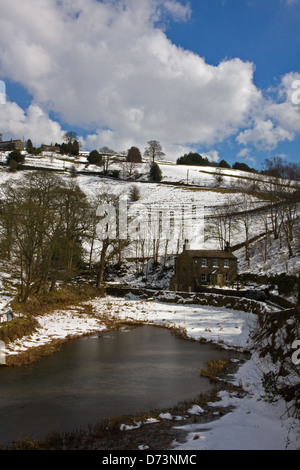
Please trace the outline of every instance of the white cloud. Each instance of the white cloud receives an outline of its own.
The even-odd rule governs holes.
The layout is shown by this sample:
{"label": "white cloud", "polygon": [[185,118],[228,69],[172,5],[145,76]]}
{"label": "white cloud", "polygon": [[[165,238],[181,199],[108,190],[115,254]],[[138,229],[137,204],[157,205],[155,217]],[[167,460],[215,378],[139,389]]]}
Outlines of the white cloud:
{"label": "white cloud", "polygon": [[[125,150],[133,144],[143,149],[149,139],[160,140],[168,157],[177,158],[182,150],[204,145],[211,146],[237,133],[244,127],[237,140],[242,144],[273,145],[281,139],[290,138],[297,129],[292,129],[293,112],[287,102],[272,107],[272,102],[268,103],[269,116],[261,109],[262,95],[253,82],[254,64],[237,59],[225,60],[214,67],[198,55],[172,44],[163,31],[163,25],[169,18],[179,21],[187,21],[192,13],[188,3],[176,0],[73,0],[31,0],[25,4],[23,0],[1,1],[0,28],[1,32],[0,75],[22,83],[32,94],[35,104],[25,112],[9,103],[10,120],[2,120],[3,131],[25,134],[36,140],[57,140],[63,130],[46,115],[51,111],[58,114],[65,123],[86,128],[89,134],[85,141],[87,148],[98,148],[105,145],[118,150]],[[259,128],[261,121],[267,134],[262,135]],[[294,117],[299,113],[294,109]]]}
{"label": "white cloud", "polygon": [[57,122],[51,120],[45,112],[37,105],[30,105],[26,112],[15,103],[6,102],[6,105],[0,107],[0,128],[3,133],[3,139],[25,139],[31,138],[33,145],[39,145],[43,143],[49,143],[62,142],[64,133],[60,126]]}
{"label": "white cloud", "polygon": [[296,134],[300,132],[300,106],[295,105],[292,98],[295,91],[292,85],[296,80],[300,78],[300,74],[294,73],[290,73],[283,76],[279,85],[277,88],[270,90],[274,96],[272,99],[267,97],[262,97],[252,115],[252,126],[242,132],[237,137],[238,144],[247,145],[251,144],[260,149],[264,149],[273,150],[280,142],[287,141],[292,141]]}
{"label": "white cloud", "polygon": [[2,47],[0,53],[0,73],[23,84],[42,108],[59,114],[66,122],[91,129],[91,135],[86,142],[104,143],[110,142],[120,149],[126,145],[141,144],[151,139],[158,139],[166,146],[176,143],[183,146],[195,143],[212,144],[231,135],[246,121],[251,104],[258,94],[253,82],[253,64],[236,59],[224,61],[217,66],[208,65],[204,59],[171,43],[156,22],[162,20],[167,12],[177,19],[187,19],[190,13],[189,6],[174,0],[126,0],[97,2],[93,0],[63,0],[56,2],[49,0],[32,0],[24,5],[23,0],[15,0],[11,2],[2,2],[0,24]]}
{"label": "white cloud", "polygon": [[219,160],[220,159],[218,151],[214,150],[212,150],[207,153],[205,153],[201,152],[201,155],[205,158],[207,158],[210,162],[217,163]]}
{"label": "white cloud", "polygon": [[256,147],[260,149],[273,149],[277,146],[279,142],[286,140],[293,140],[294,135],[290,132],[283,128],[279,126],[275,126],[273,122],[269,119],[265,120],[259,118],[256,119],[253,127],[239,134],[237,138],[238,143],[245,145],[252,144]]}
{"label": "white cloud", "polygon": [[164,7],[168,13],[170,13],[175,20],[178,20],[185,21],[189,19],[191,15],[191,9],[189,4],[183,5],[179,2],[178,1],[166,0],[164,4]]}

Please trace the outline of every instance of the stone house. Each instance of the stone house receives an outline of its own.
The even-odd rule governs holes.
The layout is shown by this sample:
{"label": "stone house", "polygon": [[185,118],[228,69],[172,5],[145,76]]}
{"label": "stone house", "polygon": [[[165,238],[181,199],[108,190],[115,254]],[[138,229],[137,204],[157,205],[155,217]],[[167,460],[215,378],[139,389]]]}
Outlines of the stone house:
{"label": "stone house", "polygon": [[4,152],[9,151],[18,150],[23,151],[24,149],[24,143],[20,140],[12,140],[8,141],[0,141],[0,151]]}
{"label": "stone house", "polygon": [[236,279],[238,272],[236,256],[232,253],[228,244],[226,246],[224,250],[191,250],[186,240],[183,251],[175,260],[175,273],[170,282],[170,290],[175,291],[196,292],[201,290],[201,286],[216,286],[221,287],[232,284]]}
{"label": "stone house", "polygon": [[41,151],[44,152],[60,153],[60,149],[59,146],[55,145],[50,145],[42,144],[41,147]]}

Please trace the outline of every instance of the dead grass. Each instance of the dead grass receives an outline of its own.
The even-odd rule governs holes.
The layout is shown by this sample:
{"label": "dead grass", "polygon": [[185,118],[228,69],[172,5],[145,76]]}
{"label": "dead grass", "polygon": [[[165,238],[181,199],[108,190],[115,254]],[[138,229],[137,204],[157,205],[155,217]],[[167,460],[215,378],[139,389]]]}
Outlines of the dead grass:
{"label": "dead grass", "polygon": [[54,310],[66,308],[71,305],[75,307],[83,302],[95,297],[98,297],[104,294],[102,291],[88,284],[76,284],[62,287],[52,292],[43,293],[38,296],[31,296],[26,303],[22,302],[17,298],[14,299],[11,304],[13,311],[27,315],[39,315],[53,312]]}
{"label": "dead grass", "polygon": [[[51,313],[56,310],[63,309],[72,306],[72,308],[80,308],[83,313],[90,315],[94,314],[91,304],[84,304],[84,302],[92,298],[102,296],[103,292],[87,284],[77,284],[64,287],[53,292],[43,294],[37,297],[31,297],[25,304],[16,297],[11,303],[11,307],[14,312],[20,316],[0,325],[0,340],[7,344],[34,333],[39,326],[36,316]],[[37,347],[32,347],[15,355],[9,355],[6,359],[6,366],[19,366],[29,364],[38,360],[42,357],[50,355],[59,349],[62,343],[76,337],[76,335],[70,335],[64,339],[52,339],[51,342]],[[108,322],[111,329],[113,326],[112,322]]]}
{"label": "dead grass", "polygon": [[0,327],[0,340],[6,344],[12,342],[25,336],[31,334],[36,330],[38,326],[38,322],[31,316],[26,316],[22,317],[16,318],[8,322],[2,323]]}
{"label": "dead grass", "polygon": [[209,378],[211,382],[215,382],[218,381],[218,375],[224,370],[226,366],[228,361],[224,360],[221,360],[217,361],[208,361],[207,364],[208,368],[207,369],[203,368],[201,369],[200,374],[201,376]]}

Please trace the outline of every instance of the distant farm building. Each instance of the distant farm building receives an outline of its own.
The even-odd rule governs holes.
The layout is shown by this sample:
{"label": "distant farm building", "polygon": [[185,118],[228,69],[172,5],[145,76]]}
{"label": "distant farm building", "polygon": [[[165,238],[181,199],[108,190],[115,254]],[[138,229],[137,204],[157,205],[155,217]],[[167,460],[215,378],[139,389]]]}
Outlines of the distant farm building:
{"label": "distant farm building", "polygon": [[24,143],[20,140],[12,140],[8,141],[0,141],[0,151],[4,152],[9,151],[18,150],[23,151],[24,149]]}
{"label": "distant farm building", "polygon": [[54,145],[50,145],[42,144],[41,147],[41,151],[44,152],[59,153],[60,151],[60,150],[59,146]]}
{"label": "distant farm building", "polygon": [[228,244],[224,250],[191,250],[186,240],[183,251],[175,260],[175,273],[170,282],[170,290],[175,291],[196,292],[205,286],[216,286],[221,287],[232,284],[236,280],[238,272],[236,256],[232,253]]}

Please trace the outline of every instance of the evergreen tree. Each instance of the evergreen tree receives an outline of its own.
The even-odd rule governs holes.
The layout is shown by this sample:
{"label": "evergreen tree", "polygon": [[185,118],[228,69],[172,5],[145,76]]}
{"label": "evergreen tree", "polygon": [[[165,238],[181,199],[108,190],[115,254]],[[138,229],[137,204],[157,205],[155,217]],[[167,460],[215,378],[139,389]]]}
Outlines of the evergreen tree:
{"label": "evergreen tree", "polygon": [[130,198],[132,202],[135,202],[139,200],[140,198],[140,193],[139,188],[135,185],[133,185],[130,189]]}
{"label": "evergreen tree", "polygon": [[78,156],[79,154],[79,142],[76,140],[75,139],[71,145],[71,154],[74,156]]}
{"label": "evergreen tree", "polygon": [[130,162],[134,163],[138,163],[142,162],[142,157],[139,149],[138,148],[133,146],[128,150],[127,161]]}
{"label": "evergreen tree", "polygon": [[162,173],[160,168],[157,163],[152,163],[150,170],[150,172],[149,176],[151,181],[156,182],[160,182],[162,179]]}
{"label": "evergreen tree", "polygon": [[219,167],[222,168],[231,168],[229,164],[228,164],[224,159],[219,162]]}
{"label": "evergreen tree", "polygon": [[19,166],[20,164],[24,163],[25,159],[24,155],[18,150],[12,150],[14,151],[10,152],[7,158],[7,163],[10,167],[12,161],[17,162],[15,163]]}
{"label": "evergreen tree", "polygon": [[206,157],[202,157],[200,154],[191,152],[179,158],[178,158],[176,163],[179,165],[188,165],[211,166],[211,162]]}
{"label": "evergreen tree", "polygon": [[28,153],[32,153],[33,145],[31,140],[29,139],[27,140],[26,149]]}
{"label": "evergreen tree", "polygon": [[250,168],[246,163],[241,162],[237,162],[231,167],[234,169],[241,170],[239,171],[254,172],[258,173],[257,172],[254,168]]}
{"label": "evergreen tree", "polygon": [[91,164],[98,165],[102,165],[103,162],[101,154],[96,150],[94,150],[90,152],[88,157],[87,158],[89,163]]}

